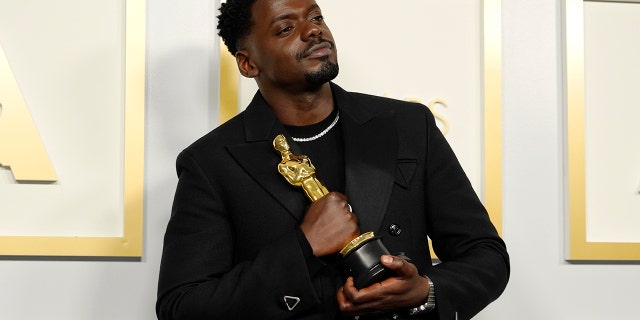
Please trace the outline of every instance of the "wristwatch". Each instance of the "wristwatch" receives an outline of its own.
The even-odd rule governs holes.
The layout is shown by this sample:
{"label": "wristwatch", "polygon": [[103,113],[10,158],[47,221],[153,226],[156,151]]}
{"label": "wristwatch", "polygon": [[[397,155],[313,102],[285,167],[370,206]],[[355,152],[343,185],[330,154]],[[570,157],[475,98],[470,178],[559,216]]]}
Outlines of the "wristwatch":
{"label": "wristwatch", "polygon": [[434,285],[432,281],[429,277],[425,276],[425,277],[428,281],[429,285],[429,291],[426,302],[423,304],[417,307],[411,308],[407,313],[411,316],[419,314],[427,313],[431,311],[435,308],[436,304],[435,303],[435,292]]}

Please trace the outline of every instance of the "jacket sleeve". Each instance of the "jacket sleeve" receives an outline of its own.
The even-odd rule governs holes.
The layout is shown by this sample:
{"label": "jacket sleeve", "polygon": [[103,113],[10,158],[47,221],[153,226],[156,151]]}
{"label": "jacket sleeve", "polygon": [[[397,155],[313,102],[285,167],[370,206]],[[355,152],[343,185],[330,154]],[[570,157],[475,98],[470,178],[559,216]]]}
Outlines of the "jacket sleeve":
{"label": "jacket sleeve", "polygon": [[509,259],[505,245],[490,220],[486,210],[478,198],[454,153],[436,125],[432,114],[427,111],[427,126],[426,187],[427,228],[436,254],[441,262],[431,269],[427,275],[431,278],[435,285],[437,313],[440,319],[452,319],[457,312],[458,319],[469,319],[498,297],[503,291],[508,281],[510,270]]}
{"label": "jacket sleeve", "polygon": [[[169,223],[166,231],[159,279],[156,312],[160,320],[221,319],[247,319],[257,317],[272,319],[290,318],[317,308],[320,303],[309,272],[288,273],[288,270],[309,270],[319,263],[309,252],[309,248],[299,228],[283,235],[277,240],[265,245],[252,261],[234,261],[234,244],[236,240],[233,225],[220,194],[212,185],[199,165],[187,151],[178,156],[177,164],[179,180]],[[293,311],[288,310],[284,296],[298,297],[300,301]]]}

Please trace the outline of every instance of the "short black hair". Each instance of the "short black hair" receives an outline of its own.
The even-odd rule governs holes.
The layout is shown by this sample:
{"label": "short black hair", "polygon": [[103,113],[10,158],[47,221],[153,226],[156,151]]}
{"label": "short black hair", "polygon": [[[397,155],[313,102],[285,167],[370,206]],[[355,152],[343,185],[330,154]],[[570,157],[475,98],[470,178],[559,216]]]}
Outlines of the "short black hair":
{"label": "short black hair", "polygon": [[222,3],[219,10],[218,22],[217,27],[218,31],[218,35],[222,38],[230,53],[235,56],[239,48],[240,41],[246,37],[250,32],[253,24],[251,10],[252,5],[254,4],[256,0],[227,0],[226,3]]}

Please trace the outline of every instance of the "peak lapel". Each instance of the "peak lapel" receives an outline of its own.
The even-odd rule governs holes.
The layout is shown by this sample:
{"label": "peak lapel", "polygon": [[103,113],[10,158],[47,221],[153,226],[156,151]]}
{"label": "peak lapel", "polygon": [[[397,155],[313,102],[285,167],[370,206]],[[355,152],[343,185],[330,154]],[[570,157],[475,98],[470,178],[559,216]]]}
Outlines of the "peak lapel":
{"label": "peak lapel", "polygon": [[338,103],[352,110],[344,113],[343,127],[345,148],[345,173],[346,193],[360,224],[361,232],[378,231],[388,205],[394,182],[394,172],[396,163],[397,141],[394,116],[392,112],[364,117],[357,111],[360,115],[356,116],[352,107],[359,107],[352,101]]}
{"label": "peak lapel", "polygon": [[278,172],[277,166],[280,160],[280,155],[274,150],[272,142],[276,135],[287,132],[277,120],[262,97],[258,92],[243,114],[244,119],[246,143],[227,146],[227,150],[243,169],[269,194],[286,208],[297,220],[301,221],[308,203],[302,190],[290,185]]}

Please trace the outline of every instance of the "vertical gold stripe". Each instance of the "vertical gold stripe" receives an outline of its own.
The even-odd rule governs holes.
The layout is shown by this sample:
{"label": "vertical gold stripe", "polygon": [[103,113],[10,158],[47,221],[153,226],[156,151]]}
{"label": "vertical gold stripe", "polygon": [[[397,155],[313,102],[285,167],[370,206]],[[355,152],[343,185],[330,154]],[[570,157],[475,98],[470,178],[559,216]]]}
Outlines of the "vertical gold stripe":
{"label": "vertical gold stripe", "polygon": [[501,69],[502,58],[501,35],[501,0],[484,0],[483,26],[483,38],[484,104],[484,178],[485,204],[492,221],[500,233],[502,233],[502,107],[501,90],[502,84]]}
{"label": "vertical gold stripe", "polygon": [[582,0],[566,0],[566,26],[567,100],[567,136],[568,142],[567,149],[568,165],[569,208],[571,245],[570,250],[570,259],[575,259],[586,242],[585,198],[584,125],[584,53],[583,4]]}
{"label": "vertical gold stripe", "polygon": [[[502,86],[501,67],[502,59],[501,30],[501,0],[484,0],[482,9],[483,59],[483,91],[484,97],[483,101],[484,113],[483,117],[484,137],[484,166],[483,170],[484,190],[484,201],[491,220],[500,234],[502,234],[502,107],[501,90]],[[431,240],[429,246],[432,253],[434,252]],[[436,255],[432,254],[432,258],[437,259]]]}
{"label": "vertical gold stripe", "polygon": [[220,100],[219,123],[222,124],[237,114],[239,110],[239,74],[234,56],[231,55],[228,51],[222,40],[220,40],[220,77],[219,81],[220,85]]}
{"label": "vertical gold stripe", "polygon": [[143,197],[144,165],[145,79],[145,0],[127,0],[126,4],[125,75],[125,148],[124,157],[125,161],[124,170],[124,238],[120,250],[128,256],[141,256],[143,244]]}

